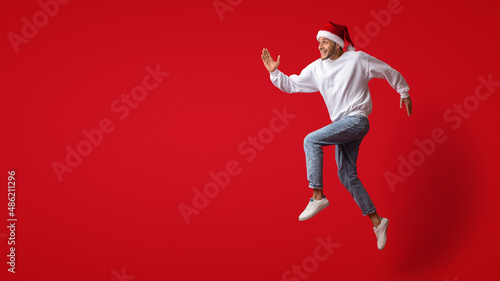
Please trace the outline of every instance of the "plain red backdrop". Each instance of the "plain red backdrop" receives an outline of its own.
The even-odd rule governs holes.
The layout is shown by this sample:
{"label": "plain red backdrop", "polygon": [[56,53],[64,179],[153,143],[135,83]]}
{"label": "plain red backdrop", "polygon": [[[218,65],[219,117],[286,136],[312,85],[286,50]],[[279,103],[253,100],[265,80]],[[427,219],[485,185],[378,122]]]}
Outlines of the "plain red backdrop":
{"label": "plain red backdrop", "polygon": [[[386,14],[391,0],[333,2],[317,1],[208,0],[204,1],[71,1],[61,5],[33,37],[18,45],[18,53],[9,40],[10,32],[22,36],[23,16],[33,22],[33,15],[43,10],[37,1],[3,1],[0,11],[1,111],[1,171],[5,178],[1,196],[0,247],[0,280],[283,280],[283,273],[309,260],[308,280],[489,280],[498,277],[499,225],[495,220],[499,195],[496,115],[499,87],[491,87],[491,95],[483,100],[473,99],[480,77],[500,81],[498,46],[498,1],[448,1],[400,0],[397,13]],[[286,95],[273,86],[259,56],[264,46],[275,56],[281,55],[280,69],[289,76],[319,57],[315,32],[330,20],[347,25],[359,49],[383,60],[402,73],[410,85],[415,112],[410,118],[399,108],[398,94],[383,80],[370,81],[374,110],[370,116],[371,128],[361,147],[358,171],[380,214],[391,219],[386,249],[378,252],[370,223],[337,180],[333,146],[325,149],[325,192],[332,204],[316,218],[302,223],[296,220],[309,198],[302,145],[304,135],[329,123],[328,114],[319,93]],[[104,118],[110,119],[115,129],[59,181],[52,166],[55,161],[66,164],[67,146],[74,148],[86,138],[81,131],[96,129]],[[122,120],[111,108],[112,103],[142,83],[148,65],[170,74]],[[239,170],[200,213],[191,215],[187,224],[179,208],[185,204],[193,207],[194,188],[201,191],[213,180],[209,173],[225,170],[228,162],[239,164]],[[16,274],[7,273],[7,171],[14,169],[17,174]],[[390,172],[398,175],[398,165],[419,150],[415,141],[431,138],[434,129],[441,128],[447,137],[402,181],[390,186],[384,175]],[[341,245],[323,261],[311,262],[320,237]],[[285,110],[295,116],[281,131],[268,135],[274,112]],[[249,148],[248,139],[260,135],[267,142],[250,159],[237,148]],[[442,117],[466,100],[469,112]],[[289,280],[304,280],[296,275],[288,275]],[[367,36],[362,40],[359,29]]]}

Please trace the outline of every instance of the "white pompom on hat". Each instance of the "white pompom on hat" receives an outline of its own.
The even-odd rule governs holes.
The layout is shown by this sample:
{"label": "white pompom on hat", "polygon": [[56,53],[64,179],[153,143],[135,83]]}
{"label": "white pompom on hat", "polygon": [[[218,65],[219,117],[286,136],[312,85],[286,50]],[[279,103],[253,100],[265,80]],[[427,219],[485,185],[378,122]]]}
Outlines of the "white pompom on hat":
{"label": "white pompom on hat", "polygon": [[330,22],[324,27],[324,28],[319,31],[318,30],[317,38],[318,42],[320,37],[324,37],[331,40],[336,43],[340,45],[343,49],[345,45],[344,38],[351,44],[347,46],[347,51],[355,50],[354,44],[353,44],[349,35],[347,27],[345,25],[341,25]]}

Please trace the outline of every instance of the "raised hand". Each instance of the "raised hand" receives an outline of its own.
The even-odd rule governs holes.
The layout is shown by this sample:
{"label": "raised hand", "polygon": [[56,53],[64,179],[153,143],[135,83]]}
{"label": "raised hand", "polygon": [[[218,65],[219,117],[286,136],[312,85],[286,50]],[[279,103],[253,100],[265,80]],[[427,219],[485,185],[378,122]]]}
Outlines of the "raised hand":
{"label": "raised hand", "polygon": [[280,56],[278,56],[277,61],[274,61],[271,56],[269,52],[265,47],[262,52],[262,53],[261,57],[264,64],[264,65],[269,72],[274,72],[278,67],[280,63]]}

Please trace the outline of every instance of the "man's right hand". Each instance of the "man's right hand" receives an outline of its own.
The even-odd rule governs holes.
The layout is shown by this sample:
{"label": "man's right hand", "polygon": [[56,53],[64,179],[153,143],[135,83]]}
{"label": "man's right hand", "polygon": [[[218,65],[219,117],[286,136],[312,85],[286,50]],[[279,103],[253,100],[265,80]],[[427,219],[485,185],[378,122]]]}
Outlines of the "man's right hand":
{"label": "man's right hand", "polygon": [[278,67],[280,63],[280,56],[278,56],[277,61],[274,61],[271,56],[269,52],[265,47],[262,52],[262,53],[261,57],[264,64],[264,65],[269,72],[274,72]]}

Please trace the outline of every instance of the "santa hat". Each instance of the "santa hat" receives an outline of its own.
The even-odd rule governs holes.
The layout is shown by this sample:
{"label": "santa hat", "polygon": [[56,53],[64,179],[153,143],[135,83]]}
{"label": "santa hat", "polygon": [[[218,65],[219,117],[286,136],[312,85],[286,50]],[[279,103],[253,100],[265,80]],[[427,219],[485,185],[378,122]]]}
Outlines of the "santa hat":
{"label": "santa hat", "polygon": [[350,37],[348,31],[347,27],[345,25],[341,25],[330,22],[324,27],[324,28],[319,31],[318,30],[317,38],[318,42],[320,37],[324,37],[331,40],[336,43],[340,45],[343,49],[344,48],[345,42],[344,43],[344,38],[351,44],[347,46],[347,51],[353,50],[355,49]]}

